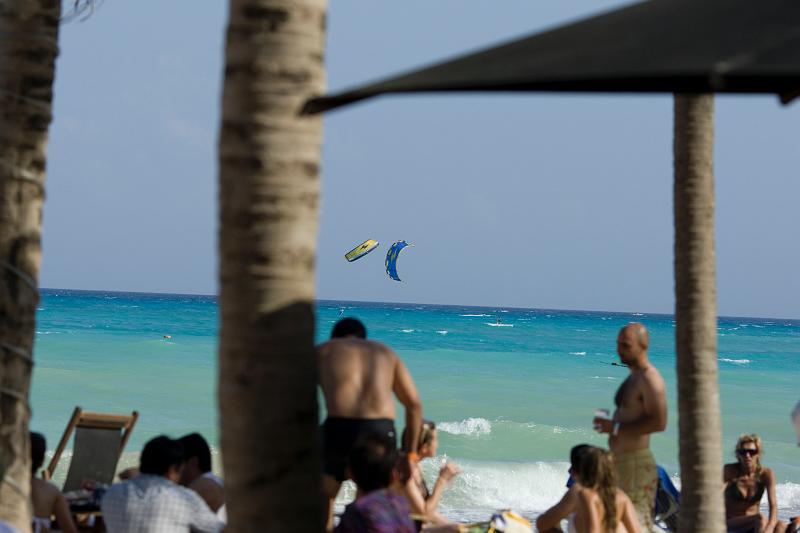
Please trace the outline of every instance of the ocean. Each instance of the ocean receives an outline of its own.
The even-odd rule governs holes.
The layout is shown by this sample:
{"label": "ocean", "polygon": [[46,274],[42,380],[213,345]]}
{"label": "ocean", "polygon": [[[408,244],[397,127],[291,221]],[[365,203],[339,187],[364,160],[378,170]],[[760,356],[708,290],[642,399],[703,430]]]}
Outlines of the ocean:
{"label": "ocean", "polygon": [[[367,325],[369,337],[394,347],[411,371],[423,400],[425,417],[435,421],[440,431],[440,457],[422,463],[431,482],[443,457],[458,462],[464,470],[445,493],[441,506],[444,515],[460,520],[485,520],[496,509],[511,508],[531,517],[558,501],[566,483],[568,450],[577,443],[606,444],[591,428],[595,408],[613,408],[613,396],[628,370],[616,365],[615,339],[619,328],[632,320],[644,323],[651,333],[650,359],[666,379],[670,420],[666,431],[651,438],[655,458],[679,483],[678,468],[674,322],[670,315],[483,307],[320,301],[317,308],[317,341],[328,338],[332,325],[342,316],[358,317]],[[31,429],[45,433],[50,451],[54,448],[75,405],[94,411],[122,412],[139,411],[140,417],[122,462],[123,466],[136,463],[136,453],[149,438],[164,433],[175,436],[199,430],[216,447],[218,436],[215,396],[216,385],[217,307],[215,297],[207,296],[57,290],[43,290],[37,317]],[[718,320],[724,460],[735,461],[733,450],[738,434],[756,432],[764,439],[763,463],[777,471],[779,516],[800,515],[800,453],[789,414],[800,397],[796,387],[800,379],[800,320],[725,317]],[[350,489],[341,494],[340,504],[353,495]]]}

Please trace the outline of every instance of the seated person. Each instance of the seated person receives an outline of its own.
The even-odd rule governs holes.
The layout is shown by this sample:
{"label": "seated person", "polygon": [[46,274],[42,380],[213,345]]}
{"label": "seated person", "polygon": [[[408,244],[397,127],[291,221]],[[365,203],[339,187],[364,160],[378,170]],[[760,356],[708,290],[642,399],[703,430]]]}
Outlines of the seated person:
{"label": "seated person", "polygon": [[577,533],[600,533],[604,532],[627,533],[641,533],[639,519],[629,497],[617,487],[615,467],[612,454],[608,451],[591,446],[581,457],[579,470],[573,473],[575,480],[581,487],[577,494],[577,505],[575,517],[575,529]]}
{"label": "seated person", "polygon": [[183,445],[185,463],[181,477],[180,484],[198,493],[216,514],[224,503],[223,479],[211,472],[211,452],[207,442],[199,433],[191,433],[177,440]]}
{"label": "seated person", "polygon": [[[432,491],[429,490],[426,484],[418,461],[411,460],[410,465],[410,475],[405,487],[405,494],[409,501],[413,514],[426,516],[426,521],[433,524],[446,524],[451,522],[436,511],[446,485],[461,471],[457,464],[449,461],[441,467]],[[419,459],[431,458],[436,455],[438,444],[438,436],[434,421],[423,420],[422,428],[418,442],[417,451]],[[404,429],[401,442],[406,442],[407,433]]]}
{"label": "seated person", "polygon": [[46,440],[42,434],[30,431],[31,459],[31,497],[33,508],[33,520],[32,529],[34,533],[47,533],[52,527],[51,518],[55,516],[59,530],[65,533],[77,533],[77,528],[72,519],[68,503],[60,490],[50,483],[42,479],[36,477],[36,473],[42,467],[46,449]]}
{"label": "seated person", "polygon": [[[785,523],[777,519],[776,480],[774,472],[769,468],[761,466],[762,442],[757,434],[739,436],[736,449],[737,462],[724,465],[723,477],[725,484],[724,495],[726,511],[727,528],[729,532],[783,533],[787,527]],[[769,504],[769,519],[760,513],[760,503],[766,491]]]}
{"label": "seated person", "polygon": [[180,532],[215,533],[222,530],[224,526],[198,494],[178,484],[184,464],[184,449],[179,442],[162,435],[148,441],[141,453],[138,476],[108,488],[102,500],[101,506],[107,531],[115,533],[137,533]]}
{"label": "seated person", "polygon": [[570,467],[569,471],[570,477],[567,483],[568,490],[557,504],[550,508],[538,517],[536,521],[536,527],[539,532],[556,532],[561,531],[560,526],[561,521],[565,519],[569,521],[569,530],[574,532],[574,518],[577,507],[577,494],[582,489],[581,485],[574,480],[574,476],[580,469],[583,454],[592,447],[583,443],[572,448],[570,452]]}
{"label": "seated person", "polygon": [[369,434],[357,440],[348,457],[348,471],[357,488],[356,500],[347,506],[339,524],[334,531],[339,533],[414,533],[416,529],[410,517],[410,509],[408,501],[405,497],[388,488],[399,476],[396,466],[398,459],[395,443],[386,437],[378,434]]}

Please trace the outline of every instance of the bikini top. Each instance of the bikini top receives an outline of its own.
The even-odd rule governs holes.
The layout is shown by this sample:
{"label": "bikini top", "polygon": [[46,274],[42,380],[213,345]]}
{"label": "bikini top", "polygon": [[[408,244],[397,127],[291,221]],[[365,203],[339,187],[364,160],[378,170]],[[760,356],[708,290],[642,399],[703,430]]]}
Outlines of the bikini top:
{"label": "bikini top", "polygon": [[765,485],[759,481],[757,481],[755,494],[751,498],[747,498],[746,494],[742,494],[741,490],[739,489],[738,482],[741,477],[736,477],[729,482],[725,490],[726,497],[734,501],[741,501],[752,505],[760,503],[765,490]]}

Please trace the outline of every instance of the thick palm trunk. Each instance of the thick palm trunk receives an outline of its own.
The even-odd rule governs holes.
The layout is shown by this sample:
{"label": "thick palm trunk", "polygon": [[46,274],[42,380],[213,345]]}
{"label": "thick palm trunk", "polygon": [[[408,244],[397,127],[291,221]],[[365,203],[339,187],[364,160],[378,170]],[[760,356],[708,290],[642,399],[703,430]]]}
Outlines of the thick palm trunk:
{"label": "thick palm trunk", "polygon": [[219,394],[223,460],[230,531],[315,531],[324,523],[321,501],[317,429],[316,365],[314,351],[314,273],[319,194],[321,117],[298,115],[305,99],[322,92],[324,83],[325,0],[230,0],[219,160],[220,254],[220,310],[221,314]]}
{"label": "thick palm trunk", "polygon": [[675,95],[674,114],[674,159],[675,173],[674,190],[676,337],[678,388],[681,491],[680,533],[698,532],[719,533],[725,531],[723,497],[721,487],[721,428],[718,383],[714,220],[713,139],[714,100],[712,95]]}
{"label": "thick palm trunk", "polygon": [[51,107],[61,0],[5,0],[0,3],[0,468],[5,472],[0,488],[0,518],[14,524],[23,531],[30,531],[30,468],[28,426],[29,410],[28,403],[38,290],[37,284],[41,253],[40,236],[45,174],[45,149],[51,116]]}

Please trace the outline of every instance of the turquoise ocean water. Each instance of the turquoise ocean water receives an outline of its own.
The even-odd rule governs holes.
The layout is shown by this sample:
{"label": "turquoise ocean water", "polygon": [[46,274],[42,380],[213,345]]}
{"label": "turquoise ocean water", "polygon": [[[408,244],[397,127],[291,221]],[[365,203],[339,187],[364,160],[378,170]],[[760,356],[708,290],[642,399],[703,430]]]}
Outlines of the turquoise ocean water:
{"label": "turquoise ocean water", "polygon": [[[668,388],[669,418],[668,430],[651,438],[657,461],[677,477],[677,420],[673,318],[665,315],[473,307],[319,301],[317,317],[317,340],[324,341],[339,316],[354,316],[365,321],[371,338],[391,345],[409,366],[422,396],[426,416],[440,425],[440,453],[460,463],[465,470],[445,495],[442,509],[453,518],[486,518],[493,509],[509,507],[534,516],[556,501],[564,491],[569,447],[582,442],[604,445],[604,440],[590,429],[594,408],[613,408],[613,394],[628,371],[616,365],[615,341],[618,328],[632,320],[643,322],[651,332],[650,358],[664,376]],[[215,445],[218,437],[215,401],[217,306],[214,298],[207,296],[44,290],[38,314],[32,397],[32,429],[45,433],[53,449],[75,404],[94,411],[128,412],[137,409],[141,416],[123,462],[133,464],[144,441],[162,432],[175,436],[199,430]],[[719,360],[725,458],[730,460],[737,435],[757,431],[765,441],[764,463],[777,471],[780,516],[800,514],[800,453],[788,414],[800,397],[797,385],[800,379],[800,321],[779,319],[723,318],[719,320]],[[434,476],[437,461],[427,461],[426,472]]]}

